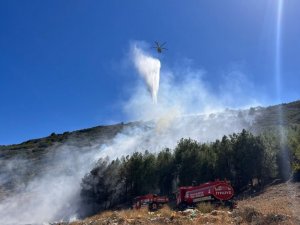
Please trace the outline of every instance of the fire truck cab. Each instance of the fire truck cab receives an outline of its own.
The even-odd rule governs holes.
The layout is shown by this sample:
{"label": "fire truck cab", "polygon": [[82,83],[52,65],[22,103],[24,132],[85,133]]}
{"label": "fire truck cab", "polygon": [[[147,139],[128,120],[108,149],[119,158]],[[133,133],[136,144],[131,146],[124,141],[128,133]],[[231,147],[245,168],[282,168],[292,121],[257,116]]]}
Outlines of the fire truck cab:
{"label": "fire truck cab", "polygon": [[150,211],[151,210],[156,210],[161,207],[161,206],[169,201],[168,197],[164,196],[158,196],[154,194],[146,194],[148,195],[141,196],[137,196],[137,197],[133,199],[133,208],[135,209],[139,209],[142,207],[148,207]]}

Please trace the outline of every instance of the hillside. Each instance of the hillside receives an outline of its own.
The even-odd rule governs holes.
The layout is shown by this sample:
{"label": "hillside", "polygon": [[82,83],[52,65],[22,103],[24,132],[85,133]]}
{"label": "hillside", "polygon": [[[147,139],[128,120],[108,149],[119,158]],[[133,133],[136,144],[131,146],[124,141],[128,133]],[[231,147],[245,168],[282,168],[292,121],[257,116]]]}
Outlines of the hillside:
{"label": "hillside", "polygon": [[120,132],[125,125],[122,123],[114,125],[106,126],[99,126],[91,128],[70,132],[64,132],[63,134],[59,134],[53,133],[47,137],[36,139],[29,140],[22,143],[4,146],[5,145],[0,145],[1,156],[7,157],[9,158],[15,154],[38,153],[50,147],[54,146],[58,146],[67,143],[67,142],[76,145],[83,146],[87,146],[91,143],[97,142],[98,143],[103,143],[108,140],[112,138],[119,132]]}
{"label": "hillside", "polygon": [[[13,159],[21,159],[26,162],[14,167],[13,171],[18,173],[18,176],[11,174],[7,175],[7,169],[4,163],[0,163],[0,175],[2,178],[0,189],[12,190],[16,183],[21,183],[38,175],[43,173],[51,168],[51,164],[45,167],[45,159],[50,155],[54,155],[56,151],[60,151],[66,145],[75,152],[83,152],[92,147],[99,147],[104,144],[110,143],[116,135],[129,128],[144,127],[151,129],[148,123],[138,122],[123,124],[123,123],[107,126],[101,126],[59,134],[53,133],[47,137],[31,140],[18,144],[4,146],[0,144],[0,162],[6,162]],[[287,104],[265,107],[250,108],[249,110],[230,110],[217,114],[211,114],[208,119],[201,115],[191,116],[183,119],[179,118],[172,122],[179,125],[174,129],[179,135],[182,128],[181,122],[185,120],[185,126],[189,126],[193,127],[196,123],[200,124],[205,136],[205,130],[210,130],[220,138],[226,132],[230,134],[232,128],[237,124],[241,124],[232,131],[238,132],[243,128],[247,129],[255,133],[275,127],[279,125],[278,116],[280,107],[284,115],[283,122],[283,126],[300,125],[300,101],[296,101]],[[24,169],[28,163],[28,159],[32,169],[28,171]],[[149,142],[149,137],[146,137],[144,141],[145,143]],[[231,121],[231,123],[223,125],[225,121]],[[179,140],[181,136],[179,136],[175,142]],[[224,125],[223,129],[219,128]]]}
{"label": "hillside", "polygon": [[[31,140],[18,144],[6,146],[0,146],[0,223],[9,221],[11,225],[23,221],[28,224],[58,221],[67,221],[74,215],[84,216],[99,212],[99,208],[106,209],[121,203],[129,204],[130,199],[140,194],[152,192],[161,192],[171,195],[176,185],[190,185],[194,180],[200,183],[213,179],[222,178],[229,178],[237,192],[243,191],[247,186],[250,180],[254,178],[261,178],[263,185],[267,184],[274,178],[286,178],[282,173],[289,175],[292,167],[293,171],[299,171],[300,121],[300,101],[275,106],[250,108],[246,110],[226,110],[222,112],[205,115],[192,115],[181,117],[175,117],[169,115],[156,121],[138,122],[108,126],[102,126],[60,134],[53,133],[49,136],[44,138]],[[280,124],[288,128],[288,141],[284,148],[280,147],[277,130]],[[291,158],[282,158],[281,149],[290,149]],[[281,120],[277,120],[280,110],[286,116]]]}
{"label": "hillside", "polygon": [[[53,133],[47,137],[43,138],[29,140],[25,142],[19,144],[7,145],[0,145],[0,150],[3,155],[8,153],[3,153],[3,151],[8,150],[30,150],[28,151],[36,150],[38,151],[52,146],[56,144],[62,144],[66,142],[71,139],[77,144],[84,145],[88,145],[89,142],[97,141],[105,139],[109,139],[113,137],[116,133],[121,131],[125,126],[131,126],[139,124],[137,123],[129,123],[127,124],[121,123],[116,125],[100,126],[74,131],[69,132],[67,131],[62,134]],[[259,128],[264,128],[279,125],[278,118],[280,108],[284,117],[283,120],[283,125],[300,124],[300,100],[289,103],[284,103],[284,104],[266,107],[258,107],[249,109],[249,114],[255,116],[255,120],[252,126]],[[243,110],[239,110],[238,112],[243,112]],[[85,139],[84,143],[80,142]],[[230,111],[237,111],[235,110],[227,110]]]}
{"label": "hillside", "polygon": [[[116,125],[100,126],[74,131],[69,132],[67,131],[62,134],[53,133],[47,137],[43,138],[29,140],[25,142],[19,144],[7,145],[0,145],[0,153],[2,157],[8,157],[14,154],[24,154],[24,150],[31,152],[37,152],[42,151],[52,146],[57,145],[63,144],[70,141],[77,145],[83,146],[87,146],[95,141],[100,143],[108,140],[112,138],[119,132],[126,127],[138,125],[140,123],[129,123],[127,124],[121,123]],[[284,104],[266,107],[261,107],[251,108],[248,110],[250,111],[246,110],[249,115],[253,115],[255,119],[253,122],[252,127],[253,130],[257,130],[266,128],[276,126],[280,124],[278,120],[279,110],[280,108],[282,110],[283,118],[283,126],[291,125],[300,124],[300,100],[289,103],[284,103]],[[235,111],[242,114],[245,110],[226,110],[229,111]]]}
{"label": "hillside", "polygon": [[[267,128],[273,127],[279,125],[288,126],[298,124],[300,124],[300,101],[297,101],[285,104],[266,107],[261,107],[254,109],[249,109],[251,114],[251,110],[256,116],[255,123],[253,124],[254,128],[262,129]],[[282,112],[283,117],[282,120],[282,124],[278,121],[280,109]]]}

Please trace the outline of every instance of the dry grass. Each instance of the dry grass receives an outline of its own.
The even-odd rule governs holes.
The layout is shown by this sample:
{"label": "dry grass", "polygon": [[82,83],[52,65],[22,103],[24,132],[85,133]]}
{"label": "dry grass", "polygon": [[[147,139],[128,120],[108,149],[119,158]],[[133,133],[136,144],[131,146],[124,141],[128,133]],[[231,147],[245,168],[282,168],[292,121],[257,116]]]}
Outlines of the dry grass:
{"label": "dry grass", "polygon": [[300,184],[284,183],[285,184],[280,184],[272,186],[268,188],[261,194],[253,198],[243,200],[238,203],[239,208],[243,209],[244,208],[254,208],[257,212],[270,217],[273,215],[281,215],[290,219],[288,220],[292,222],[288,224],[300,224]]}
{"label": "dry grass", "polygon": [[197,206],[197,208],[200,212],[205,213],[210,213],[216,208],[210,203],[199,203]]}
{"label": "dry grass", "polygon": [[[291,224],[296,225],[300,224],[300,184],[286,183],[272,186],[268,188],[261,194],[253,198],[249,198],[238,202],[238,206],[240,210],[248,211],[248,212],[255,209],[255,212],[259,214],[264,216],[265,220],[265,224]],[[280,221],[280,218],[284,218],[284,221]]]}
{"label": "dry grass", "polygon": [[144,224],[148,225],[152,224],[156,225],[171,224],[183,225],[187,224],[191,225],[202,224],[215,224],[220,225],[227,224],[231,224],[232,219],[226,212],[220,213],[220,212],[214,215],[200,213],[198,210],[182,212],[172,210],[168,206],[164,206],[164,207],[155,212],[149,212],[147,208],[136,210],[107,211],[103,212],[99,214],[81,221],[72,222],[71,225],[86,225],[90,224],[97,225],[104,225],[113,224],[115,225],[120,224],[124,225],[135,224]]}
{"label": "dry grass", "polygon": [[138,220],[143,218],[147,218],[150,214],[147,208],[142,208],[138,210],[133,210],[129,209],[117,211],[105,211],[98,214],[94,216],[88,218],[82,221],[76,221],[71,223],[71,225],[96,224],[111,224],[115,223],[120,224],[125,224],[129,223],[134,220]]}
{"label": "dry grass", "polygon": [[166,206],[163,206],[163,208],[159,209],[158,213],[163,217],[169,217],[169,218],[173,216],[173,218],[176,214],[175,211],[171,209],[168,205],[164,205]]}
{"label": "dry grass", "polygon": [[295,222],[291,221],[288,217],[284,215],[278,214],[269,213],[265,215],[259,212],[254,208],[247,207],[235,211],[234,213],[235,221],[236,219],[236,224],[242,224],[269,225],[275,225],[280,224],[291,225],[296,224]]}

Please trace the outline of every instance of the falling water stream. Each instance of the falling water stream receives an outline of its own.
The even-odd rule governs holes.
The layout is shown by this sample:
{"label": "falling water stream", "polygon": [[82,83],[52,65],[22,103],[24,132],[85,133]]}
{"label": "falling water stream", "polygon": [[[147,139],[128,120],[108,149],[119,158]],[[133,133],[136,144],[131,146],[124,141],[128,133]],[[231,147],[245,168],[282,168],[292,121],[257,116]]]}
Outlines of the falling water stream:
{"label": "falling water stream", "polygon": [[[281,77],[282,79],[282,28],[283,6],[283,1],[285,0],[278,0],[277,3],[276,33],[275,46],[275,74],[276,88],[276,92],[277,102],[280,104],[282,101],[282,91],[281,87],[282,83]],[[281,153],[282,160],[281,161],[282,174],[285,180],[288,180],[290,175],[291,170],[290,165],[288,153],[285,147],[286,139],[286,135],[284,127],[284,117],[282,107],[282,105],[279,105],[277,115],[278,113],[279,136],[279,141]]]}
{"label": "falling water stream", "polygon": [[[277,11],[276,31],[276,36],[275,63],[275,71],[276,81],[277,101],[281,102],[281,62],[282,64],[281,55],[281,46],[282,40],[281,42],[282,36],[282,24],[283,4],[283,0],[278,0]],[[282,119],[282,117],[280,116],[281,118],[279,119]]]}
{"label": "falling water stream", "polygon": [[[275,45],[275,74],[277,102],[282,104],[282,45],[282,34],[283,18],[284,0],[277,0],[276,36]],[[281,157],[282,157],[281,163],[281,167],[282,171],[281,172],[285,180],[289,180],[291,172],[291,166],[288,151],[285,146],[287,142],[287,135],[284,128],[284,113],[280,104],[278,110],[278,118],[280,141],[279,139]],[[295,202],[297,191],[294,187],[290,182],[286,182],[289,193],[289,195],[292,200],[293,206],[291,206],[294,215],[300,220],[300,215],[297,215],[295,208]]]}

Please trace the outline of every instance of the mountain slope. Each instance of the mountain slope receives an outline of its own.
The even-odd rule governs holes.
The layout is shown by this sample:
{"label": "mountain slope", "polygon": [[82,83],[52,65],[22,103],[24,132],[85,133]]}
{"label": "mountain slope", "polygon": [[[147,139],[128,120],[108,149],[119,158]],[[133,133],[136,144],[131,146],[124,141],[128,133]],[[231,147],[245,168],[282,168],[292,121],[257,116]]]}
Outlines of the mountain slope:
{"label": "mountain slope", "polygon": [[[77,212],[80,198],[80,191],[82,180],[94,167],[99,158],[108,156],[113,159],[132,154],[134,151],[143,152],[147,150],[152,153],[159,152],[166,147],[173,149],[181,138],[190,138],[201,143],[211,143],[225,135],[230,135],[234,133],[240,133],[242,129],[246,129],[256,134],[265,130],[273,131],[275,127],[279,125],[292,126],[299,125],[300,101],[265,108],[258,107],[247,110],[227,110],[223,112],[206,115],[193,115],[178,117],[167,116],[156,121],[139,122],[124,124],[123,123],[110,126],[102,126],[71,132],[66,132],[62,134],[52,134],[48,137],[32,140],[16,145],[0,146],[0,198],[5,197],[5,201],[0,201],[0,208],[5,209],[4,213],[0,213],[2,217],[6,216],[12,223],[22,220],[31,223],[50,221],[63,218],[69,218]],[[281,121],[277,119],[281,109],[285,116]],[[27,217],[34,212],[34,216]],[[28,198],[34,194],[34,198]],[[298,142],[295,138],[296,147]]]}
{"label": "mountain slope", "polygon": [[[67,142],[72,142],[77,145],[83,146],[87,146],[92,143],[97,142],[99,143],[111,139],[118,133],[127,127],[139,125],[140,123],[135,122],[126,124],[122,123],[114,125],[101,126],[69,132],[65,132],[62,134],[57,134],[53,133],[49,136],[44,138],[28,140],[28,141],[18,144],[3,146],[5,145],[0,145],[0,153],[2,157],[6,157],[11,154],[17,153],[22,154],[22,151],[25,150],[29,152],[37,152],[42,151],[51,146],[63,144]],[[252,127],[253,130],[258,130],[271,127],[276,126],[281,124],[285,126],[296,125],[300,125],[300,100],[289,103],[284,103],[284,104],[266,107],[260,107],[250,108],[248,112],[249,115],[253,115],[255,119],[253,122]],[[281,110],[282,112],[283,118],[281,123],[278,119]],[[229,111],[233,111],[241,113],[246,110],[227,110]]]}

